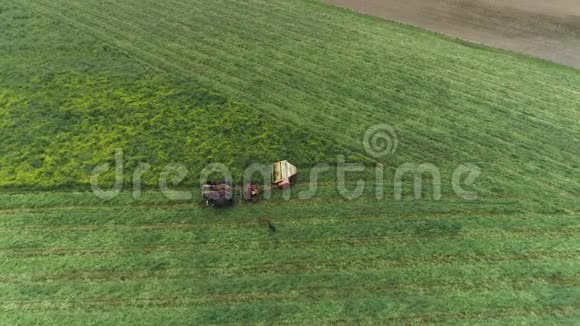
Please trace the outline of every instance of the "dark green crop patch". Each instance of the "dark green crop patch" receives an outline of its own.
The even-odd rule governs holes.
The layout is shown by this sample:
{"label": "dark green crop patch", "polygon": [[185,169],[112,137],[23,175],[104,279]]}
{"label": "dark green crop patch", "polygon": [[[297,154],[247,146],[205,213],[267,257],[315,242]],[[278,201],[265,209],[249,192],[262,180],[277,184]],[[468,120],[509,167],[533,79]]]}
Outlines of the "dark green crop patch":
{"label": "dark green crop patch", "polygon": [[[331,161],[335,155],[346,153],[345,149],[329,140],[311,134],[283,121],[277,121],[272,117],[245,104],[227,100],[202,89],[179,84],[163,76],[148,76],[133,80],[118,74],[89,75],[72,72],[55,75],[38,83],[43,87],[33,87],[25,92],[3,89],[0,93],[0,113],[3,117],[1,126],[4,136],[0,141],[0,186],[35,186],[46,188],[89,184],[91,173],[94,168],[105,163],[115,163],[115,152],[122,149],[127,182],[131,180],[133,171],[141,164],[151,164],[151,170],[144,175],[144,184],[157,185],[161,173],[168,164],[181,164],[197,175],[210,163],[220,163],[229,167],[236,178],[241,177],[243,170],[251,163],[266,164],[290,156],[298,163]],[[200,178],[196,177],[188,183],[193,185]]]}

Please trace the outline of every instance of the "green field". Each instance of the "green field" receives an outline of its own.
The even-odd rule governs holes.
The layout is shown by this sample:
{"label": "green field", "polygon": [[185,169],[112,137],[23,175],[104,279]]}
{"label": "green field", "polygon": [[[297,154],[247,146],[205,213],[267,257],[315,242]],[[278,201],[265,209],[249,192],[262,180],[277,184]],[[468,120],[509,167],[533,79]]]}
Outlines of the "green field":
{"label": "green field", "polygon": [[[192,324],[229,323],[354,324],[448,322],[473,323],[577,323],[580,319],[580,73],[574,69],[503,51],[490,49],[324,5],[312,0],[118,1],[0,0],[0,275],[0,324]],[[237,179],[248,164],[269,162],[288,158],[304,171],[288,202],[277,192],[271,200],[221,211],[202,208],[197,191],[192,201],[171,201],[155,190],[161,170],[169,163],[182,163],[192,172],[180,185],[181,189],[196,189],[199,171],[209,163],[226,163]],[[149,190],[135,200],[128,191],[107,202],[88,192],[90,173],[97,165],[114,162],[115,150],[124,149],[126,191],[134,169],[142,162],[152,166],[143,179]],[[324,173],[318,194],[311,200],[299,200],[297,192],[308,189],[308,168],[318,163],[336,163],[337,155],[367,165],[367,171],[349,177],[351,187],[362,176],[369,187],[359,200],[347,200],[338,194],[332,173]],[[412,200],[412,178],[405,179],[404,200],[394,200],[392,176],[402,163],[431,163],[440,168],[443,178],[442,201],[433,200],[426,184],[422,200]],[[395,127],[400,143],[395,154],[377,159],[368,156],[361,141],[366,129],[380,123]],[[456,166],[466,163],[476,164],[483,171],[474,188],[480,199],[468,202],[457,196],[448,182]],[[374,163],[384,163],[388,182],[374,184]],[[260,218],[271,218],[279,231],[271,234]],[[375,199],[375,187],[384,189],[385,198]]]}

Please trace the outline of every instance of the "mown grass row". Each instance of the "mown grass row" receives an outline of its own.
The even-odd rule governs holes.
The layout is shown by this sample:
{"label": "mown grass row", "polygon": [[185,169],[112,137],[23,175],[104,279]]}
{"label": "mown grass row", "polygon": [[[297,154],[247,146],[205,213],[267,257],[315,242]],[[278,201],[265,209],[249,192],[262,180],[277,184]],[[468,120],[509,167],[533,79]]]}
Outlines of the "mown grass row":
{"label": "mown grass row", "polygon": [[[349,297],[343,293],[346,298],[338,296],[330,299],[319,299],[314,295],[307,301],[278,300],[280,296],[273,296],[262,301],[242,303],[221,303],[222,297],[218,297],[209,305],[199,305],[194,309],[190,307],[198,301],[181,297],[169,297],[157,299],[135,299],[128,301],[121,299],[103,299],[83,302],[84,311],[79,315],[86,314],[96,307],[106,307],[110,309],[100,309],[101,317],[93,316],[93,320],[106,320],[107,313],[124,312],[133,321],[138,311],[159,308],[158,313],[170,314],[182,324],[187,321],[199,323],[226,323],[230,321],[240,321],[256,323],[268,320],[281,320],[285,322],[303,323],[336,319],[356,320],[356,316],[362,316],[370,322],[390,319],[402,321],[415,318],[427,321],[439,320],[443,321],[471,317],[486,316],[493,319],[518,316],[531,316],[526,320],[533,320],[545,314],[558,315],[571,321],[570,312],[576,308],[569,298],[576,294],[568,289],[557,292],[568,297],[555,304],[541,305],[553,300],[552,294],[547,293],[542,287],[535,290],[515,291],[511,289],[494,293],[475,296],[474,292],[467,291],[459,293],[452,291],[442,295],[406,296],[402,302],[391,301],[398,293],[386,294],[379,297]],[[18,307],[29,312],[44,311],[44,318],[55,316],[62,320],[67,321],[57,311],[66,311],[78,304],[67,301],[34,302],[23,306],[16,302],[7,302],[8,306]],[[426,314],[413,313],[416,307],[428,306],[432,309]],[[485,310],[481,309],[481,302],[495,302],[493,309]],[[528,299],[536,296],[542,304]],[[46,310],[52,310],[54,314],[46,314]],[[149,319],[141,322],[148,323],[155,320]],[[307,314],[299,314],[307,311]]]}
{"label": "mown grass row", "polygon": [[[384,304],[390,311],[384,313],[392,315],[399,309],[405,310],[406,304],[431,304],[434,311],[443,312],[456,309],[466,311],[476,312],[477,301],[491,297],[495,299],[497,308],[517,308],[527,303],[530,309],[537,309],[547,302],[554,301],[560,301],[555,306],[573,306],[575,302],[572,296],[578,293],[577,289],[552,286],[553,290],[559,291],[562,296],[557,300],[547,291],[549,287],[541,286],[519,290],[509,286],[505,289],[498,288],[496,293],[460,303],[461,299],[471,296],[475,291],[468,289],[438,288],[431,288],[432,292],[420,297],[408,292],[421,291],[421,286],[404,288],[384,287],[385,288],[346,287],[342,289],[303,289],[278,293],[263,293],[248,291],[244,294],[206,296],[205,298],[195,297],[199,295],[189,287],[180,282],[180,284],[164,284],[174,295],[163,295],[156,292],[162,288],[151,289],[143,284],[133,286],[125,285],[128,291],[127,295],[98,296],[102,293],[89,293],[85,296],[79,294],[78,299],[62,298],[53,297],[49,303],[45,300],[12,301],[17,304],[29,305],[30,310],[50,309],[63,310],[76,307],[99,306],[104,308],[116,306],[189,306],[196,303],[202,307],[208,305],[220,306],[220,303],[228,302],[232,305],[268,304],[275,300],[279,303],[292,303],[303,305],[320,300],[330,302],[344,300],[349,297],[360,300],[372,300]],[[444,298],[456,306],[452,308],[443,304],[432,304],[437,297]],[[57,285],[52,288],[38,289],[48,292],[54,292]],[[142,293],[146,291],[150,294],[139,297],[134,293]],[[506,298],[494,297],[498,294],[508,295]],[[393,302],[396,297],[400,300],[398,304]],[[67,295],[67,289],[63,288],[63,294]],[[94,286],[86,289],[100,289]],[[310,297],[306,300],[300,299],[306,296]],[[9,305],[11,301],[4,301]]]}
{"label": "mown grass row", "polygon": [[[249,229],[255,227],[258,220],[255,210],[238,208],[236,213],[224,213],[217,216],[213,213],[192,213],[193,207],[163,208],[138,207],[121,209],[113,208],[78,209],[55,212],[38,211],[3,215],[0,220],[3,233],[21,233],[28,232],[38,234],[61,231],[80,232],[145,230],[158,228],[203,230],[204,231]],[[577,227],[577,215],[548,215],[515,213],[509,214],[501,214],[486,212],[453,213],[445,212],[404,212],[393,210],[388,207],[372,210],[360,204],[342,208],[338,214],[322,207],[295,205],[291,213],[286,209],[271,207],[260,207],[258,216],[280,217],[288,227],[329,227],[335,225],[347,227],[363,222],[384,229],[392,231],[404,230],[405,226],[414,227],[425,224],[426,229],[432,222],[434,231],[437,231],[437,222],[448,222],[450,227],[455,223],[461,226],[461,230],[502,230],[507,232],[552,231]]]}
{"label": "mown grass row", "polygon": [[[82,324],[89,320],[99,319],[106,323],[122,323],[130,325],[157,324],[161,323],[186,324],[199,321],[201,316],[208,316],[212,315],[209,311],[202,315],[195,313],[194,309],[176,308],[171,309],[165,308],[150,308],[145,312],[139,314],[135,313],[143,309],[137,308],[129,308],[122,311],[86,311],[73,316],[66,312],[56,312],[52,315],[47,315],[43,312],[16,313],[10,316],[8,321],[28,323],[36,322],[51,323],[63,321],[69,324]],[[417,315],[402,319],[404,322],[415,323],[438,322],[446,321],[458,323],[468,323],[474,325],[488,325],[492,323],[510,325],[514,323],[544,322],[558,324],[574,322],[572,318],[564,314],[567,310],[564,306],[534,312],[533,316],[529,317],[531,311],[524,309],[506,309],[481,312],[476,314],[442,314],[435,316],[425,316]],[[373,325],[378,322],[387,323],[394,323],[402,318],[390,318],[378,319],[371,317],[349,317],[344,314],[334,313],[336,317],[324,318],[319,318],[312,320],[297,319],[279,323],[283,325],[306,324],[313,322],[324,325],[347,324]],[[277,307],[268,307],[259,316],[267,320],[270,315],[274,317],[279,316],[282,309]],[[343,311],[340,306],[331,307],[327,306],[322,307],[330,310]]]}
{"label": "mown grass row", "polygon": [[[336,283],[342,283],[342,288],[351,289],[358,286],[367,288],[378,287],[382,289],[391,286],[394,290],[404,288],[463,288],[467,289],[484,288],[521,288],[524,284],[541,286],[556,285],[577,285],[578,280],[573,261],[558,261],[554,259],[539,261],[497,262],[493,264],[482,262],[466,264],[412,267],[398,267],[387,270],[357,269],[340,271],[323,271],[316,273],[300,272],[282,276],[278,274],[255,275],[251,274],[237,275],[233,277],[214,274],[209,280],[196,270],[184,269],[172,269],[145,272],[117,271],[86,272],[51,274],[45,273],[5,274],[2,279],[2,285],[7,297],[33,300],[37,299],[33,290],[38,289],[37,293],[44,299],[56,294],[62,295],[66,293],[55,293],[59,287],[65,292],[81,295],[86,292],[88,287],[95,287],[92,291],[98,291],[112,295],[112,288],[126,283],[128,290],[136,292],[143,283],[155,281],[173,286],[182,282],[188,282],[192,285],[179,291],[194,291],[196,295],[204,296],[266,292],[276,290],[280,293],[293,290],[336,289]],[[8,282],[19,280],[19,287]],[[136,293],[129,294],[119,293],[119,295],[135,295]],[[27,291],[18,291],[24,287]],[[168,290],[164,295],[172,293]],[[161,286],[154,291],[160,291]],[[558,272],[553,271],[558,267]]]}
{"label": "mown grass row", "polygon": [[[99,230],[94,229],[84,230],[73,229],[69,230],[57,229],[51,232],[49,227],[43,232],[24,230],[18,232],[4,233],[0,251],[0,255],[14,257],[31,255],[35,256],[83,253],[106,254],[141,252],[151,252],[158,249],[178,251],[189,245],[197,246],[204,250],[220,249],[237,251],[242,250],[251,251],[256,247],[268,245],[272,240],[266,234],[262,235],[263,227],[256,221],[254,227],[236,228],[203,228],[185,225],[152,225],[146,228],[130,227]],[[275,249],[290,249],[294,246],[305,248],[310,247],[319,249],[327,244],[346,248],[354,247],[407,244],[411,245],[415,242],[421,245],[428,243],[434,245],[448,241],[454,241],[459,245],[463,245],[468,249],[474,240],[481,241],[475,246],[488,247],[504,246],[499,244],[490,246],[489,242],[504,241],[511,245],[513,240],[524,243],[532,248],[537,246],[528,242],[540,239],[551,243],[570,242],[577,231],[577,226],[566,225],[548,230],[523,228],[508,230],[488,229],[480,230],[468,224],[466,230],[463,223],[424,219],[406,223],[400,223],[387,227],[382,223],[359,220],[358,226],[332,221],[328,222],[331,226],[309,224],[298,226],[288,225],[282,221],[279,227],[284,229],[284,235],[279,238]]]}
{"label": "mown grass row", "polygon": [[[561,236],[557,239],[551,239],[548,234],[547,239],[534,237],[527,240],[515,237],[503,244],[497,244],[491,239],[486,239],[482,236],[458,240],[451,237],[436,239],[426,237],[421,242],[408,238],[402,240],[397,237],[382,237],[373,243],[364,239],[347,240],[339,238],[319,243],[299,242],[299,241],[280,244],[254,241],[237,246],[220,244],[213,246],[198,244],[194,242],[169,246],[134,247],[129,250],[102,247],[74,249],[56,254],[46,251],[29,255],[22,249],[22,254],[4,256],[3,272],[45,272],[85,270],[89,271],[112,270],[134,266],[138,269],[173,268],[191,268],[221,274],[232,275],[238,273],[282,273],[328,271],[335,269],[386,268],[400,266],[413,266],[447,264],[455,264],[465,262],[521,260],[541,260],[547,258],[578,259],[578,251],[571,236]],[[456,247],[461,245],[466,247],[462,250]],[[415,253],[408,254],[408,250],[415,250]],[[59,252],[57,247],[54,253]]]}

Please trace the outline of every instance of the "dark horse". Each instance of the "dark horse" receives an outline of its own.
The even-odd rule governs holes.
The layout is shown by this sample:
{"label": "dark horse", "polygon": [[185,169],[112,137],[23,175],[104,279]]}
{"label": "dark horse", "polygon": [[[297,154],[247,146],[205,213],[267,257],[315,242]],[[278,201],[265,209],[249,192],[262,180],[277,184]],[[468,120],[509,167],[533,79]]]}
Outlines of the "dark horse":
{"label": "dark horse", "polygon": [[231,206],[233,203],[233,194],[232,187],[226,183],[216,184],[208,184],[202,186],[202,191],[203,199],[205,200],[206,206],[212,206],[217,208],[221,208]]}

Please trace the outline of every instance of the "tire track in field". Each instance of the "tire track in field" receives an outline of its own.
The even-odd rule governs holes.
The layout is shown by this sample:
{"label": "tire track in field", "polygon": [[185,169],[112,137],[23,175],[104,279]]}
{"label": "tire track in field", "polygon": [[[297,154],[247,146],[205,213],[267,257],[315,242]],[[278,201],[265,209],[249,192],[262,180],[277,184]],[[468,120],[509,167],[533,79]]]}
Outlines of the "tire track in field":
{"label": "tire track in field", "polygon": [[[529,289],[531,284],[538,286],[555,285],[580,286],[580,275],[576,277],[553,278],[549,277],[519,277],[513,276],[497,278],[460,279],[431,279],[427,282],[423,281],[407,281],[394,283],[377,280],[373,282],[366,282],[364,287],[373,291],[394,289],[398,290],[411,289],[433,289],[437,290],[452,289],[480,289],[491,290],[498,288],[520,290]],[[112,282],[116,283],[120,281],[139,284],[151,280],[192,280],[198,282],[206,281],[200,275],[189,271],[182,271],[176,274],[166,273],[145,273],[124,274],[106,279],[102,279],[103,283]],[[310,281],[307,285],[301,285],[293,290],[322,292],[323,291],[332,291],[337,288],[333,285],[312,285]],[[211,289],[212,295],[222,295],[235,294],[236,290],[231,290],[224,281],[221,285],[223,289],[213,284],[204,288]],[[39,283],[48,281],[53,282],[71,282],[69,279],[46,278],[42,276],[34,279],[24,281],[20,279],[20,282],[30,282]],[[341,286],[340,290],[349,291],[360,289],[360,283]],[[256,287],[251,293],[266,296],[272,292]],[[257,278],[254,283],[268,288],[273,283],[263,283]],[[16,278],[10,280],[3,278],[0,283],[13,283]],[[73,280],[83,282],[87,280],[73,279]],[[66,297],[61,298],[51,297],[55,299],[66,299]]]}
{"label": "tire track in field", "polygon": [[[503,231],[522,230],[532,230],[540,228],[575,228],[578,224],[576,220],[576,214],[540,214],[529,216],[517,211],[497,213],[493,211],[466,212],[462,211],[405,212],[391,211],[364,213],[354,207],[347,211],[342,211],[340,215],[314,211],[309,215],[284,215],[283,225],[299,226],[304,225],[310,226],[325,225],[344,225],[365,223],[378,225],[388,223],[397,227],[403,222],[412,226],[439,221],[463,221],[461,227],[473,227]],[[155,221],[139,222],[139,218],[127,223],[113,223],[109,218],[99,222],[99,217],[83,224],[77,223],[47,224],[22,224],[8,225],[0,228],[0,233],[6,233],[31,232],[35,233],[52,232],[79,232],[140,230],[183,228],[201,229],[238,230],[254,228],[262,224],[255,218],[244,218],[235,220],[227,219],[214,220],[210,223],[197,221],[159,222]],[[161,208],[154,211],[162,211],[173,212],[174,210]],[[85,209],[79,209],[77,213],[86,213]],[[545,225],[546,221],[552,224],[559,222],[555,225]],[[524,224],[513,226],[516,221]],[[188,212],[188,210],[180,210],[174,213],[183,212]],[[489,222],[482,225],[483,219]],[[488,224],[492,219],[494,224]],[[114,208],[110,212],[117,212]],[[165,220],[166,216],[159,219]],[[465,216],[468,212],[471,216]],[[135,208],[131,207],[133,213]]]}
{"label": "tire track in field", "polygon": [[324,260],[318,259],[311,263],[305,263],[300,259],[291,260],[281,263],[275,263],[264,261],[241,264],[237,262],[219,263],[213,263],[203,266],[192,265],[190,268],[205,276],[212,275],[264,275],[306,273],[317,273],[339,271],[372,270],[383,270],[387,268],[393,268],[447,266],[467,265],[476,263],[525,262],[539,262],[556,259],[560,261],[576,261],[580,256],[578,251],[536,251],[529,253],[505,253],[501,255],[480,254],[476,255],[463,255],[441,254],[409,258],[405,257],[367,257],[360,259],[342,259]]}
{"label": "tire track in field", "polygon": [[[94,224],[64,224],[60,225],[42,224],[32,224],[4,227],[0,227],[0,233],[16,233],[20,232],[31,233],[78,232],[117,231],[151,230],[160,229],[173,229],[234,230],[253,229],[262,224],[254,218],[234,221],[228,220],[214,221],[210,223],[185,223],[181,222],[175,223],[134,223],[126,224],[118,223],[112,224],[108,223]],[[426,222],[463,220],[467,217],[455,212],[433,212],[426,216],[419,216],[415,213],[398,213],[394,216],[388,213],[382,214],[370,214],[364,215],[343,213],[339,218],[335,215],[322,216],[318,215],[303,217],[299,219],[283,220],[284,226],[300,226],[339,225],[343,226],[360,224],[360,223],[380,225],[387,223],[398,227],[398,223],[409,223],[409,226],[416,226]],[[555,215],[546,215],[553,219],[558,218],[561,224],[555,226],[547,226],[539,224],[532,224],[531,226],[519,225],[515,227],[508,225],[507,228],[496,222],[493,226],[477,224],[482,222],[477,220],[474,224],[460,224],[464,227],[474,227],[499,231],[506,231],[523,232],[537,230],[541,227],[543,231],[568,228],[572,233],[578,225],[576,221],[576,217],[565,215],[559,217]],[[494,218],[501,217],[508,218],[514,216],[523,222],[528,222],[517,213],[508,214],[484,213],[478,212],[468,219]],[[562,217],[571,219],[563,225]],[[534,223],[538,223],[538,217],[534,217]]]}
{"label": "tire track in field", "polygon": [[[273,242],[269,239],[238,239],[234,240],[223,240],[218,242],[205,240],[199,241],[177,242],[173,241],[171,245],[148,245],[113,247],[104,246],[96,247],[41,247],[17,249],[11,248],[0,248],[0,257],[23,259],[34,257],[81,255],[126,255],[132,253],[149,254],[189,252],[192,247],[207,250],[225,250],[237,248],[237,252],[254,250],[250,244],[260,246],[260,248],[268,248]],[[276,248],[271,250],[306,248],[310,249],[339,248],[350,248],[363,247],[369,249],[375,246],[390,244],[413,244],[417,242],[417,232],[411,231],[409,232],[382,232],[385,234],[378,236],[350,236],[316,239],[306,237],[302,239],[280,240],[276,241]],[[500,234],[495,230],[486,232],[476,231],[455,234],[443,235],[439,232],[430,233],[426,232],[426,237],[435,237],[434,241],[443,241],[467,239],[491,240],[495,234],[498,242],[506,237],[510,239],[527,238],[551,238],[575,240],[578,230],[544,231],[536,231],[527,230],[504,232]],[[184,232],[190,228],[183,228]],[[262,249],[267,253],[268,249]]]}
{"label": "tire track in field", "polygon": [[[301,287],[292,291],[280,292],[275,292],[260,290],[254,290],[238,294],[236,293],[220,293],[201,295],[197,298],[185,298],[190,303],[203,304],[222,303],[226,302],[231,303],[257,303],[270,300],[283,301],[291,301],[306,296],[310,298],[315,297],[321,297],[334,299],[351,297],[358,298],[388,293],[391,294],[407,294],[411,291],[419,289],[430,289],[430,294],[456,290],[487,290],[498,287],[496,282],[492,284],[483,282],[478,283],[466,282],[436,282],[427,284],[416,283],[410,284],[376,284],[371,287],[367,286],[345,287],[338,288],[330,286],[311,286]],[[138,301],[149,300],[142,298],[85,298],[72,300],[66,297],[51,296],[50,301],[59,302],[64,302],[72,304],[80,301],[84,302],[88,301],[111,302],[121,301],[130,302],[134,299]],[[527,280],[513,280],[514,283],[502,283],[503,287],[515,291],[530,290],[530,283],[524,284],[523,281],[535,282],[538,279],[531,279]],[[45,302],[47,300],[37,299],[28,300],[13,300],[14,303],[23,303],[27,304]],[[578,284],[575,279],[571,284]],[[4,300],[4,304],[8,303]]]}
{"label": "tire track in field", "polygon": [[[104,282],[122,280],[138,280],[153,279],[158,280],[187,278],[185,279],[205,280],[208,276],[205,270],[190,268],[170,268],[159,271],[143,270],[113,270],[93,269],[81,271],[67,271],[22,273],[12,274],[3,272],[0,276],[0,283],[13,283],[21,281],[32,282],[59,281],[95,281]],[[503,266],[502,263],[512,265],[513,263],[508,260],[501,262],[465,262],[455,265],[458,268],[471,266],[486,270],[489,268],[498,268],[502,271],[507,271],[509,266]],[[380,268],[369,268],[363,269],[354,267],[341,270],[341,272],[366,273],[384,273],[386,269]],[[415,266],[408,267],[404,266],[389,269],[398,275],[406,274],[410,268],[415,268]],[[244,277],[258,278],[262,279],[269,277],[260,273],[253,274],[244,274]],[[570,263],[575,263],[575,259],[561,259],[557,258],[557,264]],[[549,258],[538,262],[539,263],[551,264],[553,262]],[[278,274],[273,273],[268,276],[275,278],[286,274]],[[304,272],[305,275],[319,275],[318,273]],[[427,265],[418,268],[428,269],[434,266]],[[535,273],[529,272],[532,278],[537,277]],[[336,273],[338,270],[330,270],[326,273]],[[228,275],[228,280],[230,273],[226,273],[217,277]],[[580,273],[575,276],[580,278]],[[233,276],[239,278],[239,274]],[[548,276],[542,276],[543,280]],[[540,274],[545,275],[545,271]],[[557,282],[558,278],[553,280]]]}
{"label": "tire track in field", "polygon": [[[203,269],[203,271],[213,274],[229,275],[236,274],[258,274],[262,275],[295,273],[306,272],[317,273],[334,271],[338,270],[343,271],[364,269],[369,270],[375,269],[382,270],[386,268],[418,267],[426,265],[424,261],[410,261],[400,260],[378,259],[371,262],[365,259],[360,260],[350,259],[351,260],[340,262],[318,262],[315,264],[264,264],[260,266],[238,266],[216,267]],[[458,263],[469,264],[485,262],[489,263],[525,261],[542,261],[556,258],[559,260],[577,260],[580,256],[577,252],[568,254],[569,253],[547,255],[543,256],[537,253],[526,255],[498,256],[468,256],[464,257],[443,255],[430,257],[436,261],[429,261],[429,266],[457,265]]]}
{"label": "tire track in field", "polygon": [[[12,208],[4,209],[0,208],[0,221],[3,216],[9,217],[27,214],[33,215],[38,214],[53,213],[84,212],[88,211],[99,212],[106,211],[122,213],[132,210],[139,209],[150,211],[171,211],[182,212],[186,210],[204,210],[208,207],[204,207],[201,202],[178,203],[165,205],[148,204],[146,205],[139,205],[132,203],[125,205],[96,206],[92,205],[82,206],[50,206],[34,208]],[[443,213],[435,204],[432,210],[423,208],[421,212],[427,214],[458,214],[470,212],[476,214],[486,214],[493,210],[493,206],[500,206],[516,204],[526,198],[510,197],[500,197],[477,202],[477,208],[480,210],[474,210],[474,203],[468,203],[461,205],[461,202],[440,201],[439,204],[459,204],[451,209]],[[266,207],[276,207],[287,201],[274,199],[275,200],[264,200],[259,204]],[[307,201],[313,206],[323,203],[329,203],[329,197],[316,197]],[[413,214],[400,210],[406,208],[404,206],[395,207],[399,210],[384,211],[388,213],[408,215]],[[509,211],[503,211],[499,214],[514,213],[522,213],[516,209]],[[359,198],[359,203],[372,203],[373,199],[361,200]],[[304,206],[304,201],[294,198],[293,200]],[[411,199],[405,200],[397,202],[402,202],[411,201]],[[430,203],[426,199],[422,203]],[[341,201],[335,201],[333,203],[340,203]],[[452,196],[447,199],[453,199]],[[382,201],[383,204],[388,201]]]}

